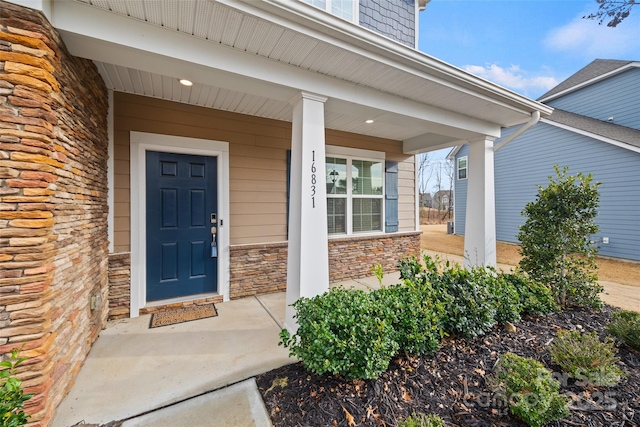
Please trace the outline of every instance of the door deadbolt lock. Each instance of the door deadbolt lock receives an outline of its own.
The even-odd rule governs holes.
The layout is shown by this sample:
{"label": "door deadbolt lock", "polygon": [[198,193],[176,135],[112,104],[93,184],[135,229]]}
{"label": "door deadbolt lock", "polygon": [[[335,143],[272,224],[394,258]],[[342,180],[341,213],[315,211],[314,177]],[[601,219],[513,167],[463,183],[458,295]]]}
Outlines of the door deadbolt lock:
{"label": "door deadbolt lock", "polygon": [[210,218],[210,223],[212,224],[216,224],[217,222],[217,217],[216,213],[211,213]]}

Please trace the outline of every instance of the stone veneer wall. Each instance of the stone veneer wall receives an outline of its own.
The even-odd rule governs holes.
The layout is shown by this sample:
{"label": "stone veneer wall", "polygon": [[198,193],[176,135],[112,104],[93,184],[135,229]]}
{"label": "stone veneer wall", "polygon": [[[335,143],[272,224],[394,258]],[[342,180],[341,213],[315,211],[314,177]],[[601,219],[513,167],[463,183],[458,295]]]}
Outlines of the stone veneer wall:
{"label": "stone veneer wall", "polygon": [[[109,254],[109,269],[108,273],[109,287],[108,299],[109,303],[109,320],[121,319],[130,317],[131,273],[131,256],[129,252],[124,253]],[[147,307],[140,310],[140,315],[143,315],[165,310],[202,304],[212,303],[220,303],[224,298],[220,295],[204,298],[194,300],[164,304],[153,307]]]}
{"label": "stone veneer wall", "polygon": [[[371,276],[371,267],[376,264],[381,264],[385,272],[397,270],[397,263],[400,258],[407,255],[419,255],[420,247],[420,232],[406,232],[372,236],[355,236],[329,239],[329,271],[331,283]],[[287,242],[268,244],[231,246],[231,261],[230,298],[236,298],[285,290],[287,270]]]}
{"label": "stone veneer wall", "polygon": [[230,299],[286,290],[287,274],[287,255],[288,243],[283,241],[278,243],[230,246]]}
{"label": "stone veneer wall", "polygon": [[[26,390],[36,395],[24,405],[32,426],[44,426],[48,424],[57,406],[68,391],[107,317],[107,145],[107,92],[93,62],[73,57],[67,52],[59,36],[40,12],[0,1],[0,353],[5,359],[10,349],[24,347],[21,354],[29,359],[17,370]],[[97,309],[90,310],[91,296],[96,297]]]}
{"label": "stone veneer wall", "polygon": [[112,320],[130,317],[130,311],[131,257],[129,252],[124,253],[109,254],[109,265],[108,269],[109,291],[108,299],[109,303],[109,320]]}
{"label": "stone veneer wall", "polygon": [[404,256],[414,255],[419,257],[420,249],[420,238],[421,232],[405,232],[401,233],[386,234],[381,236],[348,237],[329,240],[329,249],[330,281],[334,282],[372,276],[371,267],[376,264],[380,264],[385,272],[396,271],[398,260]]}

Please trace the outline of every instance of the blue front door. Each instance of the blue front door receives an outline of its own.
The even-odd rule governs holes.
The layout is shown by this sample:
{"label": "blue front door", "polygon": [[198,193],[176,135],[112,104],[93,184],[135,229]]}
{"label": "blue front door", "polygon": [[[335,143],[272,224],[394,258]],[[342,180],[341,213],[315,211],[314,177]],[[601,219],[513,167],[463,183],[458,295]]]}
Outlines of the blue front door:
{"label": "blue front door", "polygon": [[212,157],[147,151],[146,158],[146,239],[147,302],[213,292],[217,292],[217,258],[212,256],[212,227],[216,226],[212,221],[217,213],[216,158]]}

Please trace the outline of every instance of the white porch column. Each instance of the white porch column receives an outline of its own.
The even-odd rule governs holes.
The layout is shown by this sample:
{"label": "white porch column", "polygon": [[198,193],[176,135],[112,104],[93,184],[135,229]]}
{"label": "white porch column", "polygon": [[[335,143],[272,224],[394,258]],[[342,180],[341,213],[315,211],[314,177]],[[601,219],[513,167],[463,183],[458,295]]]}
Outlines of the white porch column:
{"label": "white porch column", "polygon": [[493,138],[487,138],[469,141],[469,155],[465,237],[464,244],[465,266],[484,265],[496,267],[496,237],[495,212],[494,163]]}
{"label": "white porch column", "polygon": [[288,256],[285,327],[292,332],[297,331],[297,324],[293,318],[295,311],[290,305],[301,297],[312,297],[329,290],[328,243],[325,172],[325,146],[324,103],[327,98],[303,92],[291,101],[293,105],[291,162],[289,219],[288,242]]}

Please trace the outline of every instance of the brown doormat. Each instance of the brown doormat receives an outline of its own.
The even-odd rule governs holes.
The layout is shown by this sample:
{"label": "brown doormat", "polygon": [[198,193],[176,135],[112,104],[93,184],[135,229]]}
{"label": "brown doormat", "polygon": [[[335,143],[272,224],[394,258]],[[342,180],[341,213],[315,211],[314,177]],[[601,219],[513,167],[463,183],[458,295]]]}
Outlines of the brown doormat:
{"label": "brown doormat", "polygon": [[156,313],[152,315],[149,328],[153,328],[176,324],[211,317],[217,316],[217,311],[213,303],[208,304],[189,306]]}

